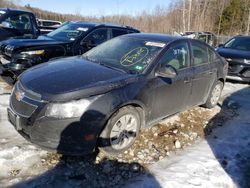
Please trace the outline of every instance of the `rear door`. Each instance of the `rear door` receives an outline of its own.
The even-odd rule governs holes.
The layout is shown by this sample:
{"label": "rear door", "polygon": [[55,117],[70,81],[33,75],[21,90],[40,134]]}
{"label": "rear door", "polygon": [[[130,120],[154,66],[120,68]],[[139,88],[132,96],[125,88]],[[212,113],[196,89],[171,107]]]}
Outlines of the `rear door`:
{"label": "rear door", "polygon": [[188,43],[185,41],[181,41],[172,45],[165,53],[161,58],[158,63],[159,68],[167,64],[173,66],[177,71],[177,76],[172,79],[161,77],[155,77],[153,82],[154,88],[154,95],[152,96],[154,101],[152,108],[152,119],[156,119],[170,115],[181,111],[189,106],[189,102],[191,91],[192,82],[191,81],[193,75],[193,71],[190,65],[190,52]]}
{"label": "rear door", "polygon": [[204,104],[209,93],[211,87],[214,82],[214,80],[216,76],[216,70],[213,68],[211,66],[208,48],[206,45],[198,41],[191,41],[192,57],[192,65],[194,73],[194,76],[192,82],[192,91],[191,95],[190,102],[193,105],[197,105]]}

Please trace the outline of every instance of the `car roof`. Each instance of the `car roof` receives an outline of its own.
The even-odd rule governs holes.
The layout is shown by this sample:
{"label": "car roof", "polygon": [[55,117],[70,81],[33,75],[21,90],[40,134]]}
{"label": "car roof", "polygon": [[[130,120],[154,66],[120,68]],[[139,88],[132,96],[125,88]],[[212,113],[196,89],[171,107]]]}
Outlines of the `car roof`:
{"label": "car roof", "polygon": [[0,10],[3,11],[7,12],[5,13],[9,12],[22,13],[30,13],[34,14],[32,12],[24,10],[15,9],[5,8],[1,8]]}
{"label": "car roof", "polygon": [[146,40],[157,41],[167,43],[178,40],[185,39],[189,39],[181,36],[176,36],[164,34],[154,33],[132,33],[134,34],[124,35],[128,37],[138,38]]}
{"label": "car roof", "polygon": [[110,27],[114,27],[128,29],[132,30],[136,30],[138,31],[137,29],[130,26],[124,25],[122,25],[110,23],[95,22],[91,22],[77,21],[70,21],[70,23],[80,24],[90,27],[99,27],[103,26]]}
{"label": "car roof", "polygon": [[250,36],[248,35],[238,35],[233,38],[245,38],[250,39]]}

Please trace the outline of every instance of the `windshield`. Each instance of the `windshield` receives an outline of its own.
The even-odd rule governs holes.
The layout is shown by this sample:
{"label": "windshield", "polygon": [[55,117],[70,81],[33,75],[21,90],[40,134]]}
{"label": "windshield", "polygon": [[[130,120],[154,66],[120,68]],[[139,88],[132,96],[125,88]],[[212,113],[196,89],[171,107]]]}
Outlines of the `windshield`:
{"label": "windshield", "polygon": [[[9,28],[19,30],[24,30],[31,31],[32,29],[31,22],[29,14],[26,13],[16,14],[7,15],[3,16],[5,13],[4,11],[0,11],[0,15],[2,16],[2,18],[0,22],[0,26],[7,28]],[[1,14],[2,12],[4,14]]]}
{"label": "windshield", "polygon": [[89,51],[83,55],[83,57],[93,62],[95,62],[108,67],[121,70],[125,72],[133,74],[138,73],[142,73],[148,66],[152,61],[155,58],[165,45],[164,43],[155,42],[149,41],[145,41],[144,39],[140,39],[127,37],[119,37],[108,41]]}
{"label": "windshield", "polygon": [[239,50],[250,51],[250,37],[240,37],[238,38],[234,38],[228,41],[224,46],[226,48],[234,49]]}
{"label": "windshield", "polygon": [[85,27],[81,24],[69,23],[53,31],[46,35],[48,36],[55,39],[66,41],[73,41],[77,39],[80,36],[87,31],[88,31],[89,28]]}

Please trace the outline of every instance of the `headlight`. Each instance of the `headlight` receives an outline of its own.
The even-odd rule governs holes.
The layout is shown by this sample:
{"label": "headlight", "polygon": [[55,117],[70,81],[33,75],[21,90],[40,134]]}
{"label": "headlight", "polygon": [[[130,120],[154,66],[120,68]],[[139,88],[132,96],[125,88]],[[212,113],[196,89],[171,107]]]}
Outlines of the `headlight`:
{"label": "headlight", "polygon": [[250,64],[250,60],[246,59],[245,58],[243,62],[247,64]]}
{"label": "headlight", "polygon": [[69,102],[65,103],[53,103],[49,104],[46,110],[45,115],[45,116],[49,117],[60,118],[58,119],[70,118],[81,117],[83,114],[88,108],[90,104],[96,100],[100,96],[89,99],[83,99]]}
{"label": "headlight", "polygon": [[20,53],[22,54],[35,55],[40,55],[44,54],[45,51],[43,50],[36,50],[34,51],[25,51]]}

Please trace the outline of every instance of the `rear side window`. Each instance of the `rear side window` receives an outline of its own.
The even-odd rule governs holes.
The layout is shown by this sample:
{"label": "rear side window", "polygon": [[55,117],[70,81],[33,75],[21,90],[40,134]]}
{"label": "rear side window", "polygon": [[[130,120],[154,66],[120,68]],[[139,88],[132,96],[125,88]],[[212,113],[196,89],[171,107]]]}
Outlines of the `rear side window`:
{"label": "rear side window", "polygon": [[188,67],[189,63],[189,50],[188,45],[186,42],[182,42],[177,44],[176,44],[171,47],[167,51],[162,57],[159,62],[160,66],[162,67],[167,65],[167,64],[172,66],[176,69],[178,70],[184,68]]}
{"label": "rear side window", "polygon": [[208,50],[206,46],[201,44],[197,42],[196,44],[196,42],[192,42],[192,46],[193,58],[193,62],[194,66],[204,64],[209,62],[208,59]]}
{"label": "rear side window", "polygon": [[128,34],[128,31],[126,30],[116,29],[112,29],[112,36],[115,37],[119,37],[117,36]]}

